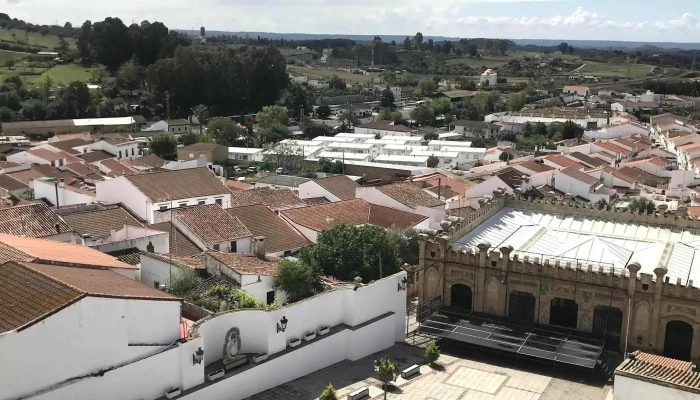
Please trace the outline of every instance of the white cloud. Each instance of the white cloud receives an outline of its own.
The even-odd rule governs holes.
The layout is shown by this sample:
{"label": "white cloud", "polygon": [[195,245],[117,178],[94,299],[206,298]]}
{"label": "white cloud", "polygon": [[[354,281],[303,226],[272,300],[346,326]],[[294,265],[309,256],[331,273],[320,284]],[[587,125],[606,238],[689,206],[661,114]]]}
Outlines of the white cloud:
{"label": "white cloud", "polygon": [[[162,21],[172,28],[183,29],[196,28],[203,24],[209,30],[298,32],[317,33],[406,35],[421,31],[425,35],[465,37],[539,38],[566,39],[598,39],[648,41],[688,41],[688,32],[700,32],[700,20],[695,15],[686,13],[675,19],[654,21],[635,20],[632,13],[617,14],[614,18],[583,7],[577,7],[570,13],[551,16],[507,16],[508,3],[521,10],[524,2],[532,3],[526,7],[541,7],[545,14],[551,6],[535,4],[532,0],[403,0],[399,1],[379,0],[200,0],[196,2],[189,0],[121,0],[117,2],[86,0],[5,0],[10,16],[38,23],[62,23],[69,21],[78,25],[87,19],[97,21],[109,16],[119,17],[127,23],[138,22],[145,19]],[[507,11],[499,15],[475,15],[473,9],[497,2],[499,8]],[[553,0],[534,0],[539,3],[545,3]]]}

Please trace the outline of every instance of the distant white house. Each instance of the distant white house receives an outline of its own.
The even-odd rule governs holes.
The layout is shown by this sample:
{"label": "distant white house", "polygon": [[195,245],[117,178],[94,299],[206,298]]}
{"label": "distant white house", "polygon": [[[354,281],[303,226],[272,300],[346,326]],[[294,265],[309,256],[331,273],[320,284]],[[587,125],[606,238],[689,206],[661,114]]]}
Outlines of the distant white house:
{"label": "distant white house", "polygon": [[590,88],[583,86],[564,86],[562,90],[563,94],[571,95],[584,96],[584,97],[589,96],[590,92]]}
{"label": "distant white house", "polygon": [[480,79],[480,84],[483,86],[495,86],[498,82],[498,76],[496,72],[491,69],[487,69],[484,73],[481,74]]}
{"label": "distant white house", "polygon": [[259,162],[263,161],[263,149],[259,148],[228,147],[229,159],[231,160],[252,161]]}

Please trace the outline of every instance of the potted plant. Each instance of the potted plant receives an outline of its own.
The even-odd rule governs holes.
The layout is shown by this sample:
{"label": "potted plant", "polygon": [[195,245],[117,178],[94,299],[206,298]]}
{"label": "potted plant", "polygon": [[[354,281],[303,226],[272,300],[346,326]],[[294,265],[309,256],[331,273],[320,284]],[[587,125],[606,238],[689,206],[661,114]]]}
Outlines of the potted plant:
{"label": "potted plant", "polygon": [[297,338],[291,338],[289,341],[289,346],[292,348],[299,346],[301,344],[301,340]]}
{"label": "potted plant", "polygon": [[311,332],[307,332],[304,336],[304,340],[306,341],[310,341],[313,340],[316,336],[316,332],[310,331]]}
{"label": "potted plant", "polygon": [[266,353],[262,353],[258,354],[253,357],[253,361],[256,363],[259,363],[264,361],[268,359],[268,354]]}
{"label": "potted plant", "polygon": [[440,351],[435,341],[432,341],[426,346],[425,351],[425,356],[426,362],[427,360],[431,367],[434,367],[440,355]]}
{"label": "potted plant", "polygon": [[207,380],[210,381],[214,381],[221,378],[225,375],[225,373],[224,369],[221,369],[214,371],[207,374]]}
{"label": "potted plant", "polygon": [[326,325],[323,325],[319,328],[318,333],[321,336],[323,336],[329,333],[330,329],[330,327]]}
{"label": "potted plant", "polygon": [[172,388],[168,390],[165,395],[167,399],[171,399],[176,397],[180,395],[181,393],[181,389],[179,388]]}

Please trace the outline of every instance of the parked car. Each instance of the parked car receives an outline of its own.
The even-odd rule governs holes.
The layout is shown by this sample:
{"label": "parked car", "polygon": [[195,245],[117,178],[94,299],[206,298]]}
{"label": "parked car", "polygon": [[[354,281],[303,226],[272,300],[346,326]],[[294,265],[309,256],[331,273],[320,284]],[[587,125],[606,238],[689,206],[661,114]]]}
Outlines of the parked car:
{"label": "parked car", "polygon": [[249,173],[254,174],[258,172],[258,168],[255,166],[249,166],[246,171]]}
{"label": "parked car", "polygon": [[289,172],[286,168],[280,167],[276,169],[276,174],[280,175],[284,175],[289,173]]}
{"label": "parked car", "polygon": [[237,173],[240,173],[245,172],[238,166],[233,166],[233,170]]}

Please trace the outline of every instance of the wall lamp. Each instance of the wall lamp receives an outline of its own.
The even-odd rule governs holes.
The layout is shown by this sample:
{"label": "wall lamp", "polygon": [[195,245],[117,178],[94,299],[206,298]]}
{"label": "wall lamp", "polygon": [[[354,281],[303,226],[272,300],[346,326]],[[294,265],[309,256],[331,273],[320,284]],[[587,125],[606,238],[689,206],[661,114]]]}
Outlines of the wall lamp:
{"label": "wall lamp", "polygon": [[398,284],[398,291],[403,291],[407,290],[407,285],[408,281],[407,277],[404,276]]}
{"label": "wall lamp", "polygon": [[286,329],[288,321],[286,318],[286,316],[283,316],[279,323],[277,323],[277,333],[284,332]]}
{"label": "wall lamp", "polygon": [[197,351],[193,354],[193,365],[200,364],[202,363],[203,359],[204,352],[200,346]]}

